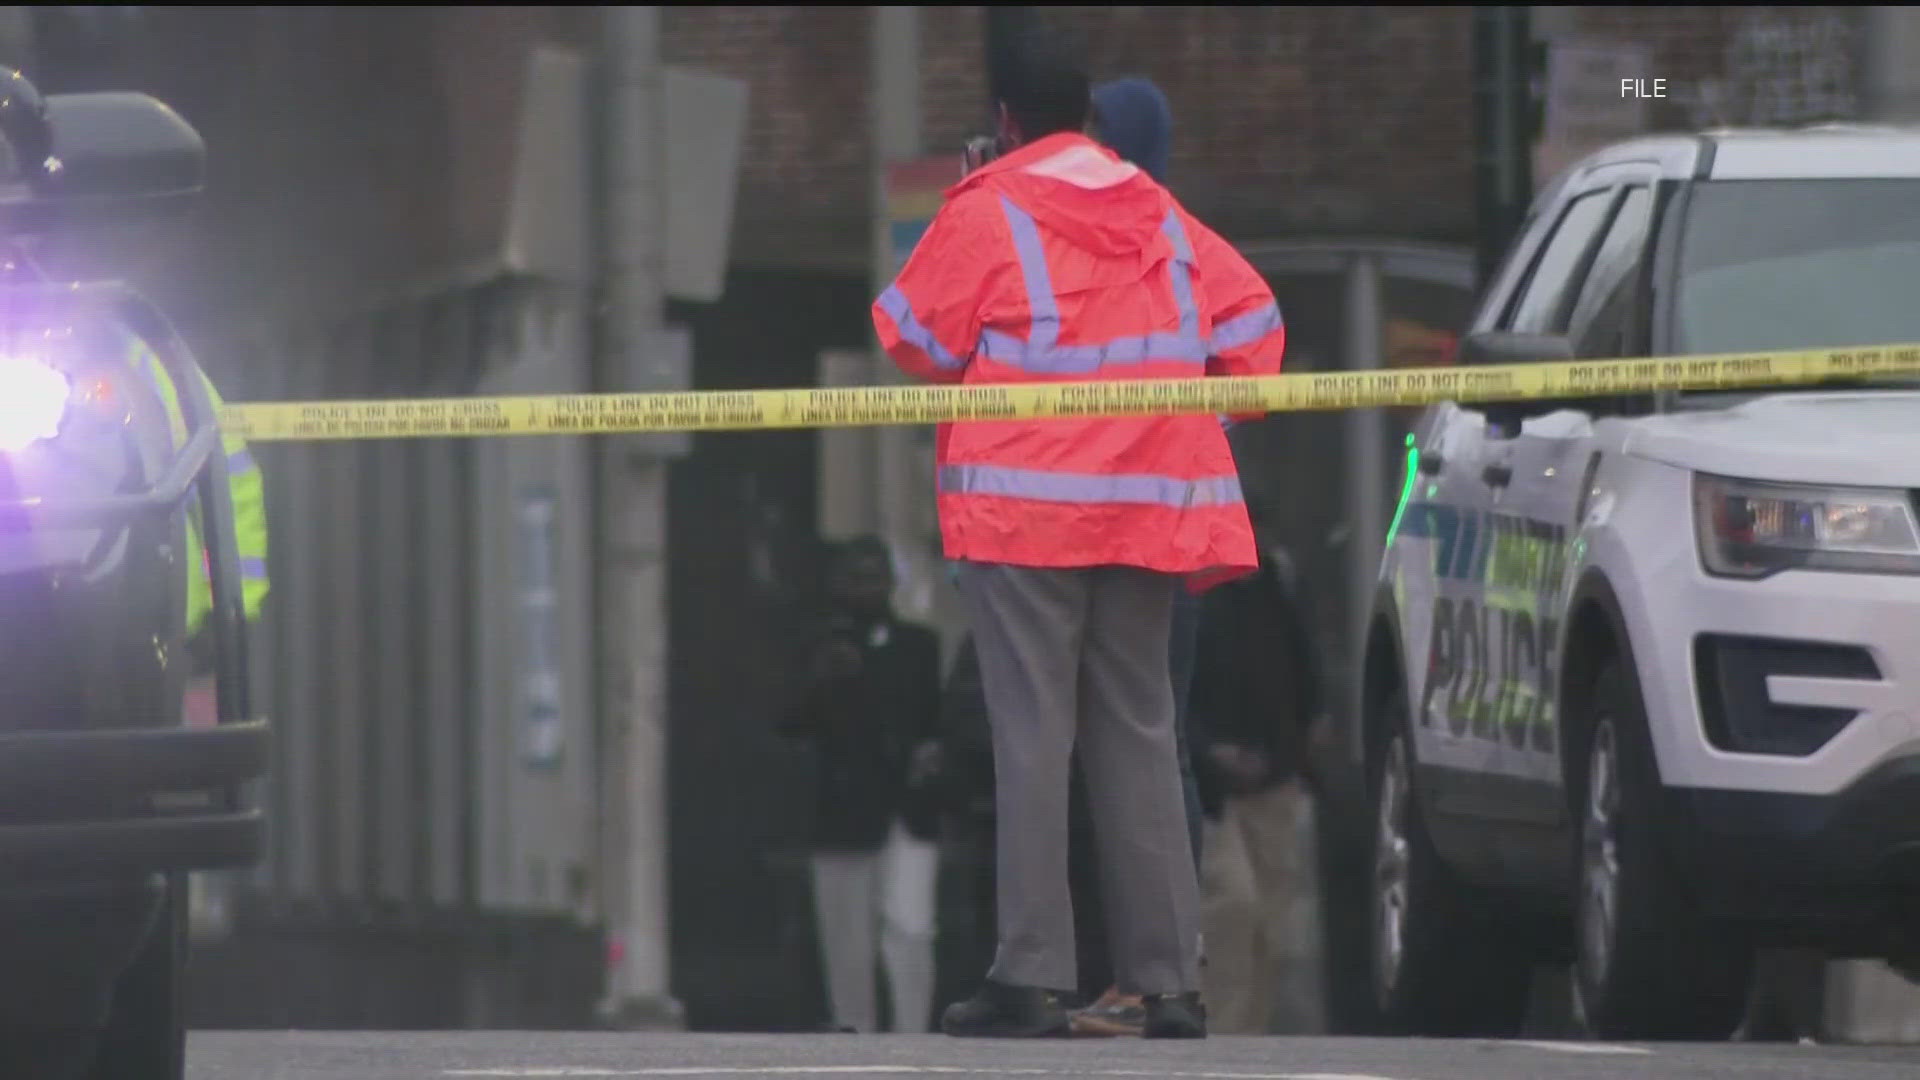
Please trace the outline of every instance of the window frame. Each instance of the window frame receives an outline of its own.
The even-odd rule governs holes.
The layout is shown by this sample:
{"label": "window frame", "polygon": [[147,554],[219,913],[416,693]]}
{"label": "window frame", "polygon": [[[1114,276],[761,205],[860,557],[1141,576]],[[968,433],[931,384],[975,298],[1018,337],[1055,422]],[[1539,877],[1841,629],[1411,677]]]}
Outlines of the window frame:
{"label": "window frame", "polygon": [[[1596,199],[1601,207],[1600,216],[1584,244],[1580,249],[1563,285],[1563,295],[1556,303],[1555,314],[1547,320],[1550,325],[1559,319],[1558,311],[1569,303],[1568,291],[1575,301],[1584,285],[1600,243],[1610,229],[1619,209],[1622,187],[1618,181],[1609,180],[1571,191],[1554,218],[1554,223],[1536,244],[1526,271],[1505,301],[1495,329],[1514,332],[1514,323],[1525,300],[1529,298],[1546,255],[1552,251],[1574,209],[1588,199]],[[1554,333],[1559,331],[1520,331]]]}
{"label": "window frame", "polygon": [[[1646,320],[1643,315],[1645,271],[1655,250],[1658,203],[1658,192],[1652,180],[1629,179],[1620,184],[1608,221],[1588,258],[1580,284],[1565,315],[1565,326],[1558,332],[1577,342],[1583,338],[1585,327],[1577,327],[1585,305],[1595,298],[1590,291],[1596,279],[1595,274],[1603,268],[1601,258],[1621,221],[1629,200],[1638,192],[1645,192],[1646,212],[1635,241],[1633,258],[1624,264],[1628,271],[1610,283],[1610,289],[1616,289],[1630,281],[1635,292],[1632,336],[1637,350],[1644,335]],[[1586,311],[1590,321],[1598,311]]]}

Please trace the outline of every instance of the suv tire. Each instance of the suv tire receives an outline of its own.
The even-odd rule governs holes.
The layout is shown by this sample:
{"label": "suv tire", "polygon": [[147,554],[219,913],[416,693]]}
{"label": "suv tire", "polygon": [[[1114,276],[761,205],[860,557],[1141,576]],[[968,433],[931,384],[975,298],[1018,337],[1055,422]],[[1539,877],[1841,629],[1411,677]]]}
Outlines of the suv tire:
{"label": "suv tire", "polygon": [[1368,960],[1375,1005],[1386,1028],[1393,1034],[1508,1037],[1518,1033],[1526,1019],[1533,958],[1495,925],[1498,912],[1475,902],[1475,893],[1457,879],[1435,851],[1414,794],[1410,735],[1404,691],[1396,689],[1378,716],[1385,743],[1370,769],[1369,790],[1373,796],[1372,871],[1369,893]]}
{"label": "suv tire", "polygon": [[1569,791],[1575,839],[1575,944],[1574,981],[1577,1013],[1588,1032],[1597,1038],[1726,1040],[1742,1018],[1753,965],[1753,949],[1727,928],[1699,914],[1661,841],[1660,800],[1662,792],[1638,685],[1614,659],[1603,663],[1588,695],[1589,706]]}
{"label": "suv tire", "polygon": [[164,896],[149,936],[117,985],[111,1013],[89,1076],[94,1080],[183,1080],[185,1073],[185,965],[189,944],[187,876],[176,873],[168,876]]}

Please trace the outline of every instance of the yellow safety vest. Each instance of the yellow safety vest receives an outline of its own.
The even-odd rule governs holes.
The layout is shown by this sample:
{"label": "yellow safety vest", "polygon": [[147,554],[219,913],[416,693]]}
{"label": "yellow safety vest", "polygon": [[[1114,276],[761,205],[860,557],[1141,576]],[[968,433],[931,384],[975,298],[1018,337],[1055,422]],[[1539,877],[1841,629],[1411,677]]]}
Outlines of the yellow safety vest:
{"label": "yellow safety vest", "polygon": [[[243,439],[223,433],[222,441],[227,463],[246,619],[256,619],[269,587],[267,568],[268,536],[262,476]],[[205,547],[201,540],[197,512],[189,514],[188,528],[195,556],[188,559],[187,628],[189,637],[199,629],[213,605]],[[145,371],[165,400],[176,445],[184,443],[187,433],[176,390],[161,361],[137,335],[131,340],[132,359],[137,369]],[[224,403],[217,390],[201,373],[202,386],[217,411]]]}

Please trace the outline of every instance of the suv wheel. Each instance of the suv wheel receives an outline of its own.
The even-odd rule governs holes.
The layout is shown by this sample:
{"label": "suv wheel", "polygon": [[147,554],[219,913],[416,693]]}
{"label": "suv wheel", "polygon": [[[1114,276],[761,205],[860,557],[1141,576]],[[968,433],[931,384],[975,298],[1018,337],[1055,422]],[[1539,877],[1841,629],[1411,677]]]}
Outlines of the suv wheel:
{"label": "suv wheel", "polygon": [[118,983],[107,1027],[101,1039],[90,1077],[94,1080],[183,1080],[185,1073],[185,964],[189,941],[187,884],[185,874],[172,874],[168,879],[164,898],[149,937]]}
{"label": "suv wheel", "polygon": [[1372,882],[1370,892],[1370,966],[1375,1003],[1388,1029],[1395,1033],[1443,1036],[1502,1036],[1516,1034],[1524,1023],[1530,986],[1531,956],[1495,929],[1492,912],[1449,872],[1432,846],[1414,794],[1404,698],[1399,692],[1385,705],[1386,743],[1370,778],[1375,807]]}
{"label": "suv wheel", "polygon": [[1593,684],[1585,744],[1570,793],[1576,830],[1576,1007],[1585,1027],[1596,1037],[1614,1039],[1726,1039],[1740,1022],[1752,967],[1753,950],[1730,931],[1701,917],[1659,843],[1658,802],[1661,792],[1638,688],[1614,661],[1607,663]]}

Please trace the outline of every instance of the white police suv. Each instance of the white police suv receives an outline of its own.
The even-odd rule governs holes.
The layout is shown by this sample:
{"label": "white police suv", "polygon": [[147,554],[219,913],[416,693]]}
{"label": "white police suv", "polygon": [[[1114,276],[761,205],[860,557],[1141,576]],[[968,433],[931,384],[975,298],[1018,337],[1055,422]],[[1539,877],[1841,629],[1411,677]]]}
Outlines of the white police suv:
{"label": "white police suv", "polygon": [[[1858,381],[1821,387],[1430,408],[1409,440],[1406,487],[1391,527],[1365,645],[1361,753],[1373,812],[1370,959],[1376,1003],[1394,1030],[1489,1035],[1518,1028],[1532,965],[1571,960],[1577,1012],[1593,1035],[1610,1038],[1722,1038],[1738,1025],[1756,947],[1805,944],[1838,957],[1915,957],[1920,942],[1920,381]],[[1590,156],[1540,195],[1461,345],[1462,365],[1782,350],[1920,341],[1920,130],[1832,127],[1786,131],[1731,131],[1636,140]]]}

